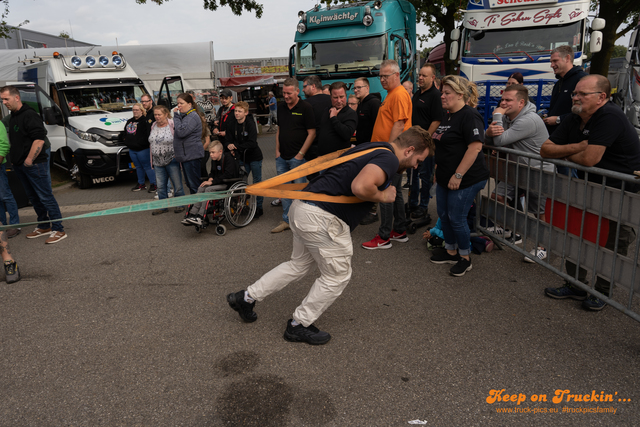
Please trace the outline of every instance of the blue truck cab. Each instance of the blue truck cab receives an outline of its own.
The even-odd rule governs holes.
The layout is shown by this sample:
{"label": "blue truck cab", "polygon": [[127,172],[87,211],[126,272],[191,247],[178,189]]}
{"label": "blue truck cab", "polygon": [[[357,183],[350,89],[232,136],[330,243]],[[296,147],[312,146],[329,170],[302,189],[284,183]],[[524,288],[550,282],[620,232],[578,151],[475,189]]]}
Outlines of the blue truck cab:
{"label": "blue truck cab", "polygon": [[289,50],[289,76],[297,78],[302,93],[302,82],[306,76],[317,75],[326,85],[339,80],[346,83],[351,94],[354,80],[359,77],[369,78],[371,93],[378,92],[385,98],[386,94],[379,81],[380,64],[385,59],[395,59],[400,67],[401,81],[411,80],[415,84],[416,76],[416,9],[406,0],[375,0],[328,6],[317,6],[306,12],[301,11],[298,15],[300,19],[295,36],[295,43]]}

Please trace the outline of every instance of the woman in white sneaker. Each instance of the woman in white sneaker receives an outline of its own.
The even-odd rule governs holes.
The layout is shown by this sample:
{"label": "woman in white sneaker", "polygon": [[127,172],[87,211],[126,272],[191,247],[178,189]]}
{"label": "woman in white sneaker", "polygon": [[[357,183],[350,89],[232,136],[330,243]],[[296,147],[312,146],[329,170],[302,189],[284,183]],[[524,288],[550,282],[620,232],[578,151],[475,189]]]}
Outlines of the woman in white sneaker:
{"label": "woman in white sneaker", "polygon": [[477,105],[478,94],[475,84],[459,76],[446,76],[442,82],[442,105],[447,114],[433,135],[435,146],[437,212],[441,222],[445,243],[445,250],[435,251],[430,261],[437,264],[454,264],[450,271],[453,276],[462,276],[472,268],[470,257],[470,233],[467,216],[476,195],[486,185],[489,175],[481,150],[484,142],[484,125],[481,115],[473,106]]}

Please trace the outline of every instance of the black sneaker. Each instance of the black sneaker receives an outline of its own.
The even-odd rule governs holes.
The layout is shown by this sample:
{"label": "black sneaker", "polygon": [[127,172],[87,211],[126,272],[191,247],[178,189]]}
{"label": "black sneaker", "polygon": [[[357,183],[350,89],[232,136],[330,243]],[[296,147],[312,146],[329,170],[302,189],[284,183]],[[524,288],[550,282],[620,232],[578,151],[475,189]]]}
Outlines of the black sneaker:
{"label": "black sneaker", "polygon": [[461,258],[459,254],[451,255],[444,249],[437,248],[433,250],[433,254],[430,259],[432,263],[439,264],[455,264],[459,262]]}
{"label": "black sneaker", "polygon": [[136,186],[132,188],[131,192],[132,191],[135,192],[140,191],[146,189],[146,186],[143,184],[136,184]]}
{"label": "black sneaker", "polygon": [[155,184],[150,184],[148,191],[149,193],[153,193],[157,192],[157,185]]}
{"label": "black sneaker", "polygon": [[377,213],[373,213],[369,212],[360,222],[360,225],[368,225],[378,221],[378,217]]}
{"label": "black sneaker", "polygon": [[203,224],[203,217],[199,215],[189,215],[189,217],[187,217],[186,221],[193,225],[202,226]]}
{"label": "black sneaker", "polygon": [[511,233],[511,236],[506,240],[513,244],[522,244],[522,237],[520,234],[516,233]]}
{"label": "black sneaker", "polygon": [[424,218],[427,214],[427,212],[424,208],[420,207],[416,207],[411,210],[410,217],[412,220]]}
{"label": "black sneaker", "polygon": [[227,295],[227,301],[230,307],[234,310],[238,312],[242,320],[248,323],[253,322],[257,320],[257,314],[253,310],[256,302],[249,303],[244,300],[245,291],[243,290],[235,293],[231,293]]}
{"label": "black sneaker", "polygon": [[169,212],[168,211],[168,209],[166,208],[162,209],[159,209],[152,211],[152,215],[154,216]]}
{"label": "black sneaker", "polygon": [[459,277],[463,276],[464,274],[472,269],[472,265],[471,261],[464,258],[460,257],[459,261],[450,269],[450,274],[454,276]]}
{"label": "black sneaker", "polygon": [[567,282],[566,281],[564,286],[557,288],[546,288],[544,292],[546,296],[556,299],[565,299],[569,298],[581,301],[587,299],[587,292],[581,290]]}
{"label": "black sneaker", "polygon": [[20,272],[15,261],[5,261],[4,266],[6,278],[6,283],[9,284],[17,282],[22,279],[21,278]]}
{"label": "black sneaker", "polygon": [[587,310],[598,311],[602,310],[607,304],[605,302],[598,298],[592,295],[589,296],[589,297],[582,302],[582,307]]}
{"label": "black sneaker", "polygon": [[255,213],[254,218],[257,218],[263,215],[264,211],[263,213],[263,208],[257,208]]}
{"label": "black sneaker", "polygon": [[313,325],[306,327],[300,324],[295,327],[291,325],[292,320],[290,319],[287,323],[286,329],[284,333],[284,339],[291,342],[305,342],[312,345],[322,345],[327,343],[331,338],[329,333],[321,331]]}

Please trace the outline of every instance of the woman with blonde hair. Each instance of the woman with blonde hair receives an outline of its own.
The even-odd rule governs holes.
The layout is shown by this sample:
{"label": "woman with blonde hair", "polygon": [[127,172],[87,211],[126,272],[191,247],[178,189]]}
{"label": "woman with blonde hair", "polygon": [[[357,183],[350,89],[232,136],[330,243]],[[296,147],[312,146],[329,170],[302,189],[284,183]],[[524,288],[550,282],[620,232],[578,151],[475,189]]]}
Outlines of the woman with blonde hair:
{"label": "woman with blonde hair", "polygon": [[445,250],[434,251],[431,261],[437,264],[454,264],[450,271],[453,276],[462,276],[472,268],[470,257],[470,231],[467,221],[467,216],[477,193],[485,186],[489,175],[482,152],[484,137],[484,124],[480,113],[472,107],[478,104],[478,94],[476,85],[461,77],[448,75],[442,80],[442,107],[448,112],[433,136],[435,147],[437,212],[441,222],[445,243]]}
{"label": "woman with blonde hair", "polygon": [[[156,174],[158,187],[158,199],[162,200],[168,197],[167,187],[170,179],[174,189],[174,195],[177,197],[184,195],[180,166],[175,157],[173,142],[174,140],[174,123],[170,116],[170,111],[165,105],[159,105],[154,108],[153,112],[155,120],[151,127],[149,138],[151,155],[152,166]],[[156,215],[168,212],[168,208],[153,211],[151,215]],[[178,213],[184,211],[184,207],[176,207],[173,212]]]}
{"label": "woman with blonde hair", "polygon": [[124,143],[129,149],[129,155],[136,168],[138,183],[131,191],[138,191],[146,189],[145,182],[145,175],[149,178],[150,184],[148,192],[154,192],[157,190],[155,173],[151,167],[150,159],[149,130],[148,122],[146,118],[146,109],[139,103],[135,103],[132,108],[133,117],[126,122]]}

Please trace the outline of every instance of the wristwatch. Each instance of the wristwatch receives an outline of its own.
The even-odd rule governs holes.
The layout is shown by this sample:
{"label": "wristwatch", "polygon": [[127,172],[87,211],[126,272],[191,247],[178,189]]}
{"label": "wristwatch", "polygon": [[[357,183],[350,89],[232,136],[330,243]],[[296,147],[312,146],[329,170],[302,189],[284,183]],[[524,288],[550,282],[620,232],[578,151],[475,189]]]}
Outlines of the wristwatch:
{"label": "wristwatch", "polygon": [[556,125],[559,125],[561,121],[561,120],[560,116],[557,116],[556,121]]}
{"label": "wristwatch", "polygon": [[455,172],[457,173],[454,174],[455,178],[460,179],[464,178],[463,177],[463,175],[459,173]]}

